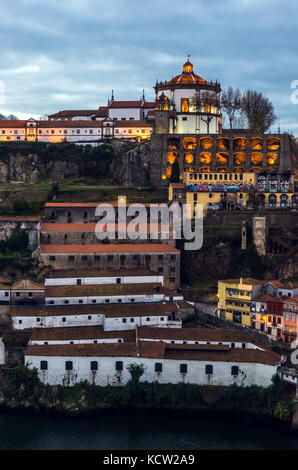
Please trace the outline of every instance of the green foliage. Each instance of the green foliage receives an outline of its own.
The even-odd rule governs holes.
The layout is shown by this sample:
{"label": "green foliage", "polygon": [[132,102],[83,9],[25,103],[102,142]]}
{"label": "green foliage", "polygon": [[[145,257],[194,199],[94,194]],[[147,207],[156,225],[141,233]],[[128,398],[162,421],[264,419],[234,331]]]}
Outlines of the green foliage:
{"label": "green foliage", "polygon": [[255,247],[254,243],[250,243],[245,250],[236,251],[233,257],[232,262],[230,268],[230,272],[233,277],[242,276],[249,276],[259,278],[261,278],[266,268],[262,259],[258,254]]}
{"label": "green foliage", "polygon": [[103,177],[110,177],[110,166],[114,157],[114,151],[113,146],[109,143],[105,143],[95,147],[90,145],[84,146],[76,145],[71,143],[65,142],[55,144],[39,142],[6,142],[0,144],[0,160],[7,162],[11,155],[18,153],[24,156],[31,154],[38,155],[41,161],[45,163],[49,169],[53,165],[55,161],[63,161],[79,165],[79,170],[80,176]]}
{"label": "green foliage", "polygon": [[274,415],[280,419],[283,420],[287,421],[291,419],[293,415],[295,408],[294,403],[292,402],[278,402],[274,411]]}
{"label": "green foliage", "polygon": [[99,386],[83,381],[71,386],[51,386],[40,382],[36,369],[30,369],[26,366],[18,366],[8,370],[8,384],[4,385],[4,380],[0,385],[0,392],[5,399],[12,400],[20,406],[26,401],[35,406],[43,406],[45,402],[52,405],[57,409],[65,410],[65,406],[76,411],[86,409],[95,409],[106,405],[115,407],[132,406],[139,404],[157,407],[165,405],[180,406],[200,406],[207,409],[210,405],[208,399],[216,391],[218,398],[214,406],[216,408],[248,410],[271,414],[282,420],[290,420],[294,412],[293,397],[287,389],[287,385],[274,376],[271,386],[266,388],[255,386],[246,387],[234,385],[219,388],[206,385],[202,386],[181,382],[177,384],[161,384],[157,382],[151,383],[139,381],[144,369],[143,365],[133,363],[128,366],[132,379],[124,386]]}
{"label": "green foliage", "polygon": [[28,234],[24,231],[19,230],[15,230],[10,237],[6,240],[4,240],[0,241],[0,253],[11,253],[28,250],[27,249],[28,243]]}
{"label": "green foliage", "polygon": [[138,384],[139,382],[140,377],[143,375],[145,369],[143,364],[131,363],[127,366],[127,369],[129,372],[131,376],[131,380],[133,384]]}
{"label": "green foliage", "polygon": [[3,207],[0,206],[0,215],[15,216],[24,215],[28,215],[32,216],[41,214],[43,210],[45,201],[38,201],[34,200],[29,202],[25,200],[16,200],[14,203],[12,208],[10,209]]}

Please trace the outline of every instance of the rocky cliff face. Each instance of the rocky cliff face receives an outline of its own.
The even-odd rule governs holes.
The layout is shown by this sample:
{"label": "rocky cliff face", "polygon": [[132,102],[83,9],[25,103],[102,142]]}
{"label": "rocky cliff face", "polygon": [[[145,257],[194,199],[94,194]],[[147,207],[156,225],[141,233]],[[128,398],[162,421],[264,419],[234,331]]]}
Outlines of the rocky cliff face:
{"label": "rocky cliff face", "polygon": [[161,164],[163,156],[163,140],[161,135],[153,135],[150,142],[136,144],[129,149],[120,146],[115,143],[116,149],[116,155],[114,161],[112,174],[117,183],[126,186],[147,186],[164,187],[165,185],[161,178]]}
{"label": "rocky cliff face", "polygon": [[0,183],[9,182],[22,182],[35,183],[44,178],[61,179],[71,176],[77,176],[79,171],[79,166],[75,163],[70,161],[56,160],[49,160],[41,159],[39,154],[35,153],[24,154],[22,153],[15,153],[10,153],[0,160]]}

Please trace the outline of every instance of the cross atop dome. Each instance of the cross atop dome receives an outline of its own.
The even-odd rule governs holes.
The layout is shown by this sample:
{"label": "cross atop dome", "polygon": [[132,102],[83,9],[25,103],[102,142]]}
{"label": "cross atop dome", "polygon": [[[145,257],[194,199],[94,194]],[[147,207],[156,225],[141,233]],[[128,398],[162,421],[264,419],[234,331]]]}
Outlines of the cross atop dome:
{"label": "cross atop dome", "polygon": [[193,65],[190,61],[190,56],[188,53],[187,57],[187,61],[184,63],[183,68],[183,73],[193,73]]}

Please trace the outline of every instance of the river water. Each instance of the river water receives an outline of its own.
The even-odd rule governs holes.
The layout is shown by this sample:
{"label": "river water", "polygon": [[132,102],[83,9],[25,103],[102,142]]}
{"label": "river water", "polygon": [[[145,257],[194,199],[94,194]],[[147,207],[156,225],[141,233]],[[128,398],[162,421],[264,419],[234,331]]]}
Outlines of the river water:
{"label": "river water", "polygon": [[298,449],[298,435],[278,428],[260,425],[251,425],[232,421],[227,418],[211,417],[178,413],[136,412],[112,412],[107,414],[84,418],[59,418],[36,415],[20,415],[4,413],[0,413],[0,450],[156,450],[241,450]]}

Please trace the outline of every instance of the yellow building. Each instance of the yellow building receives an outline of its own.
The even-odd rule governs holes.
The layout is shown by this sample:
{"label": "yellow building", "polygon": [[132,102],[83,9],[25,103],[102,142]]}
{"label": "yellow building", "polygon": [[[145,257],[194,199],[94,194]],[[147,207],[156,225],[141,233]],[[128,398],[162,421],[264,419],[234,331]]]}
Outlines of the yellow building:
{"label": "yellow building", "polygon": [[249,199],[250,193],[255,187],[255,179],[256,175],[253,173],[202,173],[204,172],[193,173],[185,172],[183,178],[186,189],[186,203],[191,206],[191,218],[197,217],[195,209],[197,204],[203,205],[203,215],[206,216],[208,210],[219,210],[221,203],[225,201],[241,208],[245,208]]}
{"label": "yellow building", "polygon": [[217,313],[218,317],[233,322],[238,323],[244,326],[251,326],[251,301],[252,297],[263,294],[263,287],[266,283],[265,281],[261,281],[249,278],[241,278],[239,279],[231,279],[218,281],[218,309]]}

